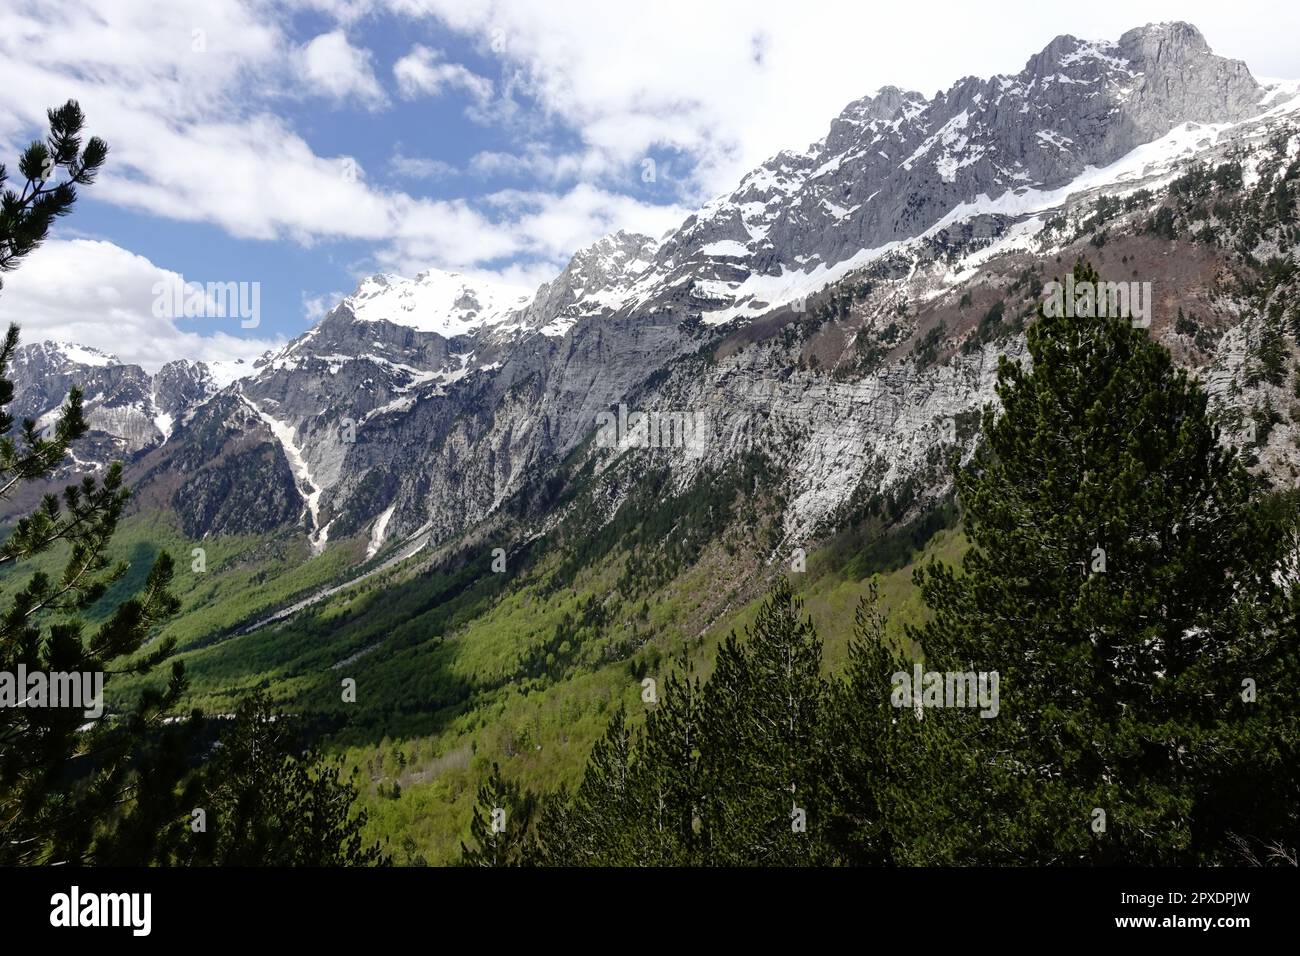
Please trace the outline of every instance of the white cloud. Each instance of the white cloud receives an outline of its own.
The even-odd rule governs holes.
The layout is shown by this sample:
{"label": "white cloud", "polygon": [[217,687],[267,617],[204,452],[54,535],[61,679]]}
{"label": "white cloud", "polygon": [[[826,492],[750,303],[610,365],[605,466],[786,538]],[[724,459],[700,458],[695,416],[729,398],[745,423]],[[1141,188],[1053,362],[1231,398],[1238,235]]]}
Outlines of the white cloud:
{"label": "white cloud", "polygon": [[439,159],[427,157],[409,156],[402,153],[400,144],[398,144],[389,160],[389,167],[392,173],[401,178],[421,180],[437,180],[446,179],[457,175],[458,171],[454,165]]}
{"label": "white cloud", "polygon": [[302,292],[303,311],[304,317],[310,325],[314,325],[339,303],[345,295],[341,292],[334,291],[313,296],[309,296],[306,292]]}
{"label": "white cloud", "polygon": [[283,340],[241,337],[238,318],[196,320],[212,326],[201,333],[179,328],[173,319],[154,316],[156,283],[184,281],[177,273],[159,267],[146,258],[104,240],[49,240],[27,257],[20,268],[7,276],[0,297],[0,324],[18,323],[24,343],[55,340],[90,346],[118,357],[124,363],[139,364],[152,372],[166,362],[181,357],[199,360],[251,359],[283,344]]}
{"label": "white cloud", "polygon": [[376,0],[279,0],[286,6],[299,7],[326,14],[337,23],[343,25],[350,25],[368,14],[373,13],[376,6]]}
{"label": "white cloud", "polygon": [[615,171],[602,155],[592,152],[583,153],[557,152],[542,144],[533,143],[526,146],[520,152],[480,151],[471,158],[468,169],[475,174],[484,177],[507,175],[535,178],[551,184],[581,180],[590,181],[601,180]]}
{"label": "white cloud", "polygon": [[488,203],[509,216],[530,239],[530,251],[565,262],[571,254],[595,239],[621,228],[646,234],[657,238],[667,230],[680,224],[690,213],[689,208],[674,206],[649,206],[630,197],[610,193],[583,182],[562,195],[540,190],[503,190],[488,197]]}
{"label": "white cloud", "polygon": [[[527,261],[485,272],[516,284],[532,284],[552,278],[574,253],[603,236],[620,229],[645,233],[658,239],[666,230],[680,224],[690,212],[686,207],[652,205],[587,184],[578,184],[562,194],[541,190],[503,190],[485,197],[494,221],[510,225],[473,234],[457,233],[443,237],[417,225],[376,256],[381,269],[410,275],[427,267],[428,262],[451,262],[450,269],[484,272],[489,262],[519,256]],[[462,248],[467,238],[476,241],[476,246]],[[499,239],[502,243],[494,248],[487,240]]]}
{"label": "white cloud", "polygon": [[[101,8],[84,0],[48,0],[39,16],[0,11],[0,138],[16,145],[44,124],[44,107],[72,96],[82,101],[90,131],[111,143],[110,160],[93,189],[93,198],[169,219],[216,224],[234,237],[262,240],[288,240],[307,245],[336,239],[373,243],[378,261],[408,265],[416,272],[431,266],[460,270],[497,265],[516,256],[543,256],[544,263],[564,258],[578,247],[556,249],[557,232],[583,245],[597,239],[604,225],[635,227],[618,216],[659,218],[663,211],[609,191],[556,193],[549,216],[500,204],[484,206],[467,198],[427,199],[369,184],[363,176],[348,175],[347,156],[320,156],[291,125],[256,98],[258,91],[279,81],[290,90],[294,47],[273,23],[257,20],[258,7],[207,0],[179,0],[162,8],[143,0],[118,0]],[[439,166],[398,164],[403,173],[433,173]],[[193,49],[193,29],[203,29],[203,53]],[[591,208],[592,199],[610,202],[604,211]],[[576,228],[556,229],[565,220]]]}
{"label": "white cloud", "polygon": [[370,51],[351,45],[341,29],[317,36],[297,51],[296,58],[303,75],[303,85],[309,92],[321,94],[338,101],[356,100],[370,109],[378,109],[387,104],[387,97],[372,71]]}
{"label": "white cloud", "polygon": [[401,95],[409,99],[421,96],[438,96],[447,90],[462,90],[481,106],[491,99],[493,88],[491,81],[474,73],[462,65],[444,61],[441,52],[416,43],[409,53],[394,64],[393,71]]}

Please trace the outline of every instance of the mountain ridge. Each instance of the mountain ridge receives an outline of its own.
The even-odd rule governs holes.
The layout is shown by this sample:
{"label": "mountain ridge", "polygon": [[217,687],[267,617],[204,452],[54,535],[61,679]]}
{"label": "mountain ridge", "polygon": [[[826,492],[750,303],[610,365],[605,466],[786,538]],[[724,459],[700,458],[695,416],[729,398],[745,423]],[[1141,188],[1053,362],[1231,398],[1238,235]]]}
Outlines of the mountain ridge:
{"label": "mountain ridge", "polygon": [[[222,388],[187,391],[162,442],[149,442],[142,427],[120,449],[146,457],[140,472],[155,480],[170,471],[169,457],[208,469],[201,508],[187,504],[186,477],[170,501],[197,536],[213,532],[220,508],[254,516],[256,502],[231,498],[239,484],[195,459],[186,443],[215,452],[212,400],[224,394],[227,442],[280,460],[267,474],[273,518],[261,530],[285,526],[285,500],[301,504],[292,522],[320,549],[344,537],[363,536],[372,555],[422,533],[432,542],[447,540],[489,515],[585,442],[599,413],[620,402],[653,401],[675,409],[713,409],[728,389],[671,396],[645,384],[717,340],[744,340],[746,326],[802,320],[809,301],[842,283],[875,285],[873,303],[892,282],[893,309],[913,295],[938,296],[975,273],[982,258],[1041,236],[1047,216],[1079,194],[1124,193],[1172,179],[1183,162],[1249,138],[1270,94],[1239,62],[1215,56],[1194,26],[1178,23],[1137,28],[1110,42],[1057,37],[1013,76],[967,77],[931,98],[889,86],[849,104],[804,152],[782,151],[741,178],[735,190],[710,201],[659,240],[619,231],[577,252],[560,274],[510,309],[511,294],[435,269],[413,279],[367,277],[314,327]],[[849,414],[829,429],[793,487],[790,536],[809,535],[874,468],[874,456],[862,454],[864,420]],[[875,478],[888,486],[936,448],[930,425],[987,397],[996,352],[985,349],[974,367],[947,366],[953,379],[977,382],[911,409],[912,433],[897,438],[918,444]],[[755,353],[751,388],[779,395],[789,418],[821,415],[809,394],[834,407],[844,388],[817,375],[766,367]],[[900,365],[882,380],[860,382],[858,402],[882,404],[876,429],[892,427],[886,397],[918,388],[930,372]],[[753,402],[733,392],[721,407],[756,418]],[[716,436],[712,462],[737,450],[731,440]],[[880,341],[894,355],[908,339]],[[948,271],[931,277],[934,261],[949,262]],[[682,465],[683,482],[698,467]],[[434,312],[413,314],[436,299]],[[830,467],[834,448],[845,458]]]}

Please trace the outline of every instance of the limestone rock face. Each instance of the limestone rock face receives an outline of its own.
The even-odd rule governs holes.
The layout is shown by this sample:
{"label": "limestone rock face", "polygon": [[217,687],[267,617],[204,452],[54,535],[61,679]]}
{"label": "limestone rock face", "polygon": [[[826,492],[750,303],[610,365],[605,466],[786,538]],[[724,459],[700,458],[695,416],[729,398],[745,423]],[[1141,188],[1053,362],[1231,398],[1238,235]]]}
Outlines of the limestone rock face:
{"label": "limestone rock face", "polygon": [[207,364],[175,360],[151,376],[138,366],[122,364],[114,357],[84,346],[67,343],[45,342],[18,347],[8,371],[15,385],[15,399],[9,411],[17,421],[30,418],[41,428],[52,423],[73,385],[81,387],[91,433],[76,449],[80,469],[101,469],[110,459],[129,459],[144,450],[165,442],[178,421],[219,389]]}

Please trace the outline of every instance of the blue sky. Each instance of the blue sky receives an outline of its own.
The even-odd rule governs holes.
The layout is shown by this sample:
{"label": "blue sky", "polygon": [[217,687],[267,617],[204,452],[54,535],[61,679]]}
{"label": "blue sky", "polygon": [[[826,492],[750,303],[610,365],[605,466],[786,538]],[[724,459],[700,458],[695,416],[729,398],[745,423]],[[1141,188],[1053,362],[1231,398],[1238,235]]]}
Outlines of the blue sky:
{"label": "blue sky", "polygon": [[[365,274],[443,268],[532,289],[555,274],[577,249],[620,227],[659,235],[780,148],[800,148],[821,135],[844,104],[889,82],[931,94],[962,76],[1013,72],[1057,33],[1107,39],[1151,20],[1186,19],[1199,24],[1218,53],[1245,59],[1258,76],[1300,76],[1293,39],[1300,17],[1288,4],[1100,3],[1063,12],[1019,0],[995,5],[941,4],[917,22],[915,10],[830,2],[547,0],[6,0],[0,16],[0,144],[8,161],[40,129],[44,108],[75,97],[112,149],[107,169],[53,236],[0,290],[0,319],[23,323],[25,339],[68,338],[153,367],[170,358],[250,357],[302,332]],[[234,319],[156,318],[150,310],[153,282],[176,273],[191,281],[261,283],[261,322],[247,330]],[[656,163],[653,182],[642,176],[648,159]]]}
{"label": "blue sky", "polygon": [[[511,152],[518,136],[517,125],[476,121],[465,114],[479,106],[471,92],[453,85],[439,96],[400,96],[392,79],[381,106],[360,94],[285,100],[274,109],[319,157],[336,159],[341,179],[353,173],[373,189],[449,201],[511,189],[529,189],[531,175],[507,168],[469,167],[477,155]],[[371,240],[325,235],[308,239],[242,238],[217,224],[161,216],[102,198],[95,187],[86,191],[66,234],[108,239],[194,281],[259,281],[262,287],[263,333],[291,336],[303,330],[324,304],[350,289],[356,277],[376,271],[413,269],[421,263],[382,254]],[[381,11],[352,30],[351,44],[365,44],[377,75],[406,56],[416,42],[441,51],[446,62],[460,64],[479,77],[492,69],[471,43],[434,21],[411,23]],[[502,255],[474,263],[489,273],[518,266],[523,276],[549,277],[554,260],[523,255]],[[328,16],[310,10],[292,17],[284,29],[306,43],[335,29]],[[566,132],[549,129],[547,141],[564,145]],[[668,193],[645,196],[650,203],[672,202]],[[182,326],[200,330],[201,320],[180,320]],[[521,111],[536,108],[522,96]]]}

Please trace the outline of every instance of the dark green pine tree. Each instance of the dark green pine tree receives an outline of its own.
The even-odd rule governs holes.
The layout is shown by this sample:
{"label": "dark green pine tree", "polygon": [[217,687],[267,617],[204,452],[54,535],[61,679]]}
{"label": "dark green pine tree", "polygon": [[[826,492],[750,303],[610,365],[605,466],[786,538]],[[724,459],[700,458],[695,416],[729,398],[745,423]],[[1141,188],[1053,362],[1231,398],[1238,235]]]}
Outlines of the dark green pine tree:
{"label": "dark green pine tree", "polygon": [[539,862],[548,865],[591,866],[621,866],[634,864],[638,859],[636,835],[640,826],[637,819],[638,795],[635,790],[632,770],[633,734],[627,725],[625,712],[621,707],[611,720],[604,735],[592,748],[581,783],[571,799],[562,791],[543,804],[539,816]]}
{"label": "dark green pine tree", "polygon": [[470,830],[474,846],[462,844],[462,864],[468,866],[486,867],[515,866],[536,862],[538,857],[532,831],[538,801],[534,794],[520,787],[519,782],[505,780],[494,762],[491,774],[479,787]]}
{"label": "dark green pine tree", "polygon": [[19,191],[7,186],[7,169],[0,163],[0,273],[11,271],[46,238],[53,221],[71,211],[76,199],[76,186],[91,184],[107,156],[108,148],[102,139],[91,137],[82,148],[84,117],[78,103],[69,100],[64,106],[48,111],[49,135],[44,141],[34,141],[27,147],[18,163],[24,185]]}
{"label": "dark green pine tree", "polygon": [[[176,705],[184,688],[183,671],[174,663],[170,681],[88,723],[83,707],[0,707],[0,864],[94,862],[96,841],[114,825],[125,807],[135,804],[138,819],[152,810],[160,813],[147,826],[161,830],[171,823],[169,797],[184,770],[175,736],[191,729],[188,725],[163,726],[162,718]],[[119,464],[113,464],[99,483],[88,477],[57,495],[46,495],[36,511],[18,521],[0,549],[0,566],[12,576],[16,566],[48,551],[66,554],[59,575],[36,571],[10,597],[0,619],[0,672],[103,674],[106,687],[115,673],[147,673],[171,654],[173,642],[162,640],[141,654],[146,642],[178,605],[168,589],[173,571],[170,556],[159,554],[140,593],[112,609],[101,606],[106,591],[128,568],[109,561],[108,547],[127,499]],[[0,271],[12,270],[46,237],[52,221],[72,210],[77,186],[91,183],[108,150],[96,137],[81,145],[83,118],[76,102],[49,112],[48,139],[29,145],[18,165],[26,183],[21,190],[5,187],[0,195]],[[13,418],[4,412],[15,392],[3,374],[18,344],[18,329],[11,326],[0,348],[0,498],[10,496],[24,483],[46,480],[87,428],[80,391],[73,387],[52,428],[41,434],[29,420],[12,436]],[[6,182],[7,172],[0,166],[0,187]]]}
{"label": "dark green pine tree", "polygon": [[633,832],[633,863],[644,866],[678,866],[699,864],[706,859],[707,837],[701,816],[706,800],[704,776],[699,756],[703,731],[703,687],[684,651],[674,671],[664,680],[636,745],[632,782],[635,828]]}
{"label": "dark green pine tree", "polygon": [[641,732],[633,734],[621,709],[614,715],[602,739],[594,745],[580,785],[571,798],[561,791],[545,800],[538,825],[538,861],[550,865],[668,866],[704,863],[708,837],[701,814],[707,802],[700,753],[703,724],[701,682],[693,676],[690,660],[684,653],[663,683]]}
{"label": "dark green pine tree", "polygon": [[899,677],[914,678],[914,664],[920,661],[915,644],[906,655],[887,638],[876,585],[873,580],[857,611],[845,672],[834,686],[828,710],[823,772],[831,794],[830,840],[843,860],[854,865],[959,865],[969,860],[969,822],[976,816],[970,805],[987,799],[981,785],[981,756],[898,693]]}
{"label": "dark green pine tree", "polygon": [[1280,303],[1274,313],[1260,316],[1255,353],[1256,363],[1252,368],[1248,377],[1249,384],[1256,385],[1262,380],[1278,387],[1285,382],[1289,350],[1285,341],[1285,331]]}
{"label": "dark green pine tree", "polygon": [[775,582],[742,643],[732,633],[719,652],[713,674],[705,688],[700,749],[706,789],[702,818],[709,863],[725,865],[797,865],[828,859],[824,784],[819,757],[823,747],[820,721],[829,689],[821,674],[822,644],[810,619],[802,616],[803,606],[784,577]]}
{"label": "dark green pine tree", "polygon": [[327,759],[313,749],[300,750],[301,728],[297,720],[275,708],[267,696],[258,693],[240,702],[232,722],[221,735],[214,753],[175,801],[181,820],[159,839],[159,864],[242,866],[363,866],[389,863],[379,844],[364,840],[367,813],[355,809],[356,787],[342,773],[341,758]]}
{"label": "dark green pine tree", "polygon": [[873,578],[855,614],[855,626],[844,674],[833,684],[826,711],[823,774],[831,794],[830,839],[846,862],[856,865],[884,865],[893,860],[896,831],[905,836],[905,808],[910,794],[918,792],[917,729],[914,710],[895,708],[891,702],[892,678],[896,672],[910,670],[911,663],[889,643],[885,631],[885,619],[880,609],[877,585]]}
{"label": "dark green pine tree", "polygon": [[784,578],[773,587],[743,643],[733,634],[724,644],[707,685],[692,675],[690,661],[684,654],[666,681],[643,731],[634,737],[621,710],[593,749],[581,785],[569,801],[561,794],[549,801],[539,826],[542,863],[573,865],[795,865],[829,861],[829,807],[822,719],[829,688],[820,673],[821,641]]}
{"label": "dark green pine tree", "polygon": [[[997,390],[1003,410],[984,412],[984,443],[957,481],[971,545],[960,570],[931,564],[916,575],[932,619],[909,634],[924,648],[927,670],[999,672],[1000,708],[996,718],[982,719],[974,709],[928,709],[924,723],[939,735],[922,757],[938,763],[975,756],[946,769],[955,774],[974,768],[962,788],[927,794],[929,805],[917,804],[933,860],[1010,863],[1207,863],[1233,860],[1238,841],[1295,841],[1297,768],[1296,627],[1277,582],[1284,555],[1282,527],[1259,501],[1261,489],[1206,419],[1206,396],[1146,333],[1119,319],[1041,317],[1028,331],[1030,368],[1002,359]],[[1082,262],[1074,268],[1077,281],[1097,281],[1096,272]]]}

